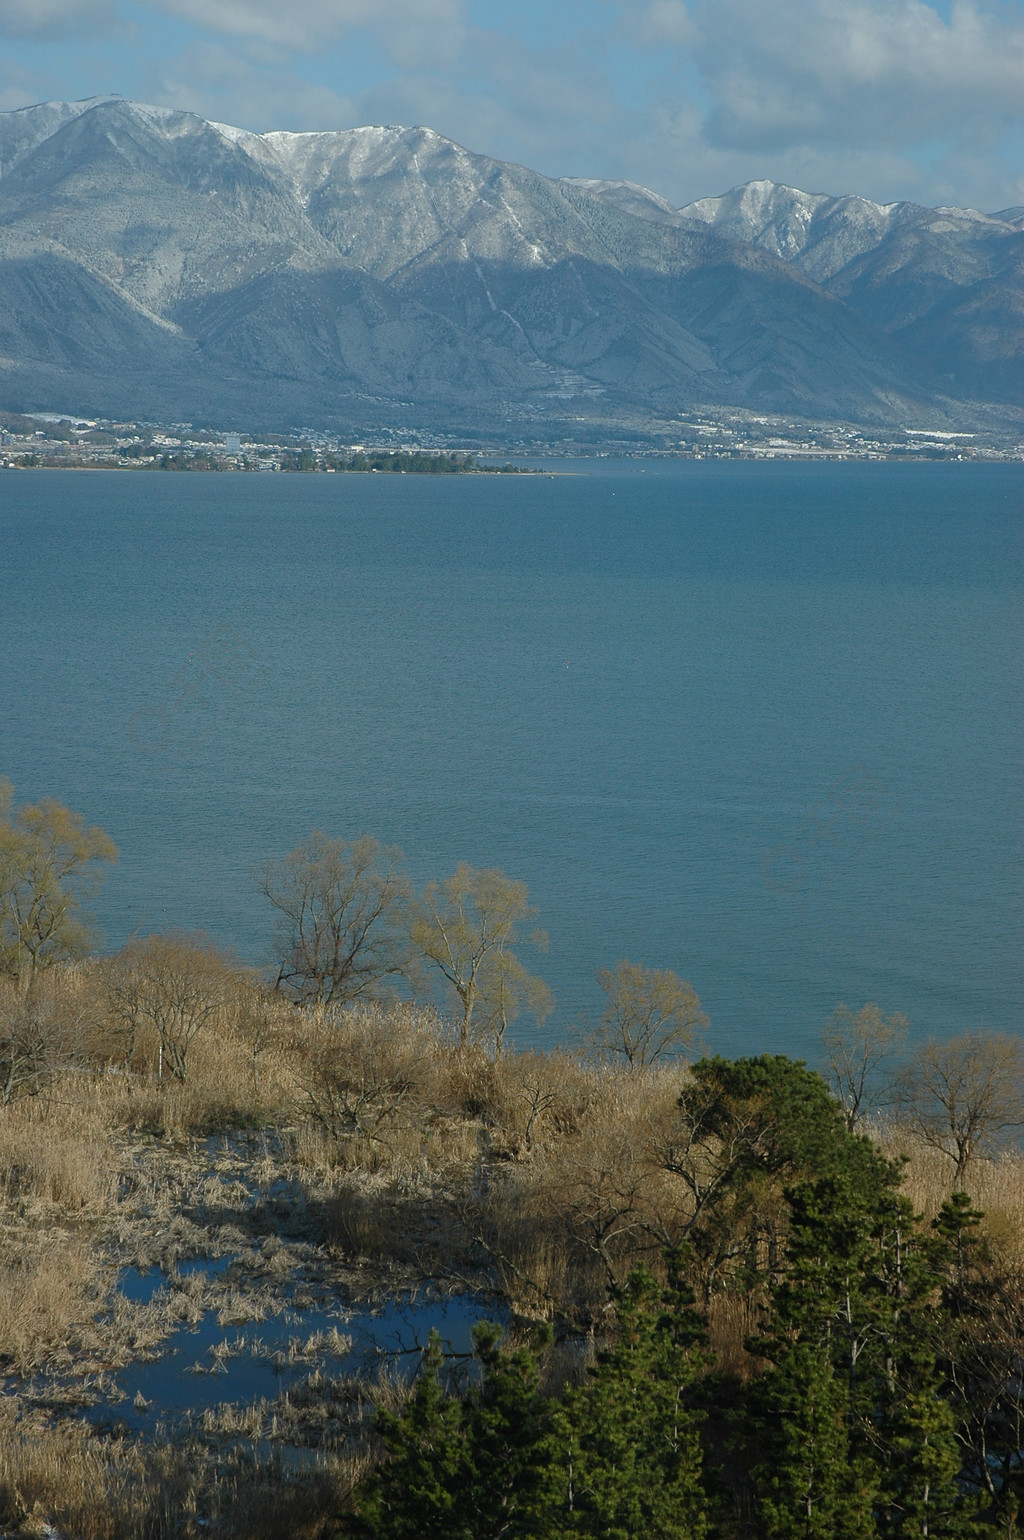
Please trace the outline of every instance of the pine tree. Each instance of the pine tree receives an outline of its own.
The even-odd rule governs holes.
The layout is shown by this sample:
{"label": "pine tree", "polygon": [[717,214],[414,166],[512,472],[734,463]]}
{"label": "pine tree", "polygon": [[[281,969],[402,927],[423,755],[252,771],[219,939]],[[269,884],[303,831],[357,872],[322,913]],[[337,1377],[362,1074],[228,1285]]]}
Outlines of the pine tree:
{"label": "pine tree", "polygon": [[947,1259],[946,1248],[923,1234],[907,1199],[888,1191],[879,1204],[874,1230],[877,1261],[867,1284],[877,1290],[882,1305],[874,1368],[875,1403],[871,1413],[862,1406],[862,1424],[867,1438],[875,1437],[882,1476],[878,1521],[879,1537],[965,1537],[976,1533],[972,1504],[965,1498],[957,1479],[961,1464],[953,1411],[943,1397],[944,1381],[936,1339],[936,1324],[949,1331],[948,1296],[943,1286]]}
{"label": "pine tree", "polygon": [[464,1483],[466,1467],[464,1435],[465,1409],[461,1400],[447,1395],[440,1380],[445,1362],[438,1332],[432,1331],[412,1393],[401,1414],[378,1412],[377,1429],[385,1451],[384,1462],[357,1495],[357,1516],[347,1533],[370,1540],[451,1540],[459,1495]]}
{"label": "pine tree", "polygon": [[452,1536],[465,1534],[467,1540],[532,1535],[528,1517],[540,1476],[540,1444],[547,1427],[546,1404],[538,1391],[538,1353],[548,1343],[550,1332],[539,1333],[532,1345],[510,1353],[500,1351],[501,1327],[486,1323],[474,1329],[474,1349],[483,1371],[483,1385],[470,1399],[465,1425],[466,1455],[463,1486],[455,1506],[461,1526],[450,1530]]}
{"label": "pine tree", "polygon": [[898,1480],[889,1484],[889,1505],[879,1529],[882,1534],[963,1540],[977,1531],[955,1480],[960,1463],[954,1435],[954,1417],[949,1405],[937,1396],[933,1378],[933,1384],[905,1393],[890,1426],[890,1447],[894,1456],[893,1470]]}
{"label": "pine tree", "polygon": [[356,1515],[341,1532],[365,1540],[509,1540],[534,1534],[526,1514],[538,1483],[539,1445],[546,1428],[545,1403],[537,1391],[538,1352],[548,1338],[542,1332],[533,1346],[510,1354],[500,1351],[501,1327],[484,1322],[474,1330],[474,1350],[482,1371],[481,1383],[460,1397],[447,1394],[441,1381],[445,1363],[439,1336],[432,1332],[411,1397],[399,1416],[381,1412],[376,1423],[384,1448],[383,1462],[355,1496]]}
{"label": "pine tree", "polygon": [[878,1292],[861,1287],[871,1271],[873,1247],[869,1212],[856,1199],[862,1184],[847,1177],[806,1183],[790,1192],[791,1223],[786,1276],[773,1292],[773,1333],[752,1345],[776,1365],[756,1391],[756,1402],[768,1457],[757,1479],[761,1511],[769,1536],[854,1540],[875,1535],[873,1509],[877,1479],[873,1461],[862,1445],[861,1414],[873,1391],[863,1380],[871,1344],[880,1327]]}
{"label": "pine tree", "polygon": [[689,1394],[705,1356],[698,1348],[705,1335],[703,1319],[693,1310],[693,1296],[678,1276],[678,1257],[670,1257],[670,1285],[662,1291],[648,1270],[636,1270],[616,1297],[619,1339],[613,1349],[600,1353],[587,1383],[568,1394],[552,1412],[542,1483],[535,1509],[537,1540],[568,1540],[575,1536],[600,1536],[612,1540],[703,1540],[707,1533],[707,1503],[701,1479],[700,1416],[689,1405]]}
{"label": "pine tree", "polygon": [[[774,1290],[772,1330],[757,1347],[777,1365],[764,1386],[764,1422],[771,1454],[760,1475],[763,1516],[776,1534],[817,1535],[808,1525],[808,1490],[824,1516],[832,1510],[836,1536],[875,1534],[882,1540],[900,1540],[911,1535],[958,1536],[970,1533],[971,1517],[956,1479],[960,1464],[951,1409],[939,1396],[942,1384],[932,1324],[942,1301],[942,1251],[922,1234],[907,1200],[898,1193],[898,1171],[879,1160],[871,1182],[862,1171],[802,1184],[789,1192],[791,1227],[785,1280]],[[806,1440],[814,1438],[821,1453],[817,1462],[808,1462]]]}
{"label": "pine tree", "polygon": [[953,1413],[960,1457],[959,1481],[966,1494],[961,1501],[961,1519],[972,1510],[985,1518],[970,1532],[1012,1539],[1019,1533],[1020,1453],[1024,1440],[1024,1396],[1019,1370],[1024,1352],[1024,1323],[1019,1274],[1005,1275],[980,1228],[984,1214],[972,1206],[968,1193],[956,1192],[945,1202],[932,1223],[934,1256],[941,1279],[942,1308],[932,1327],[943,1396]]}
{"label": "pine tree", "polygon": [[978,1268],[990,1259],[988,1248],[979,1231],[985,1213],[972,1207],[969,1193],[955,1192],[943,1204],[931,1227],[935,1234],[935,1247],[938,1264],[943,1273],[942,1293],[945,1313],[954,1319],[969,1315],[985,1314],[985,1295],[987,1291]]}
{"label": "pine tree", "polygon": [[874,1490],[870,1461],[854,1455],[851,1443],[848,1387],[836,1376],[826,1345],[796,1342],[761,1388],[772,1418],[771,1461],[761,1480],[761,1512],[768,1540],[872,1540],[876,1532],[872,1513]]}
{"label": "pine tree", "polygon": [[706,1058],[695,1064],[677,1102],[682,1116],[674,1139],[664,1145],[664,1166],[687,1187],[692,1213],[686,1234],[707,1303],[728,1280],[754,1294],[778,1282],[786,1236],[786,1189],[806,1181],[832,1176],[876,1187],[888,1168],[868,1139],[850,1133],[842,1110],[819,1075],[781,1054],[745,1059]]}

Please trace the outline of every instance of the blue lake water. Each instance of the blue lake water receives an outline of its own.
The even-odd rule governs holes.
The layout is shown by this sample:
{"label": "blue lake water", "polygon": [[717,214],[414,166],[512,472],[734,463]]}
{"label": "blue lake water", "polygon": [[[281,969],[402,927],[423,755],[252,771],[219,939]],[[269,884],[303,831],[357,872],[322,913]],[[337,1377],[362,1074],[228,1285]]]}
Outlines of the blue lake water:
{"label": "blue lake water", "polygon": [[272,917],[250,881],[252,863],[290,850],[313,826],[344,837],[366,830],[401,846],[417,883],[468,860],[526,880],[552,944],[535,962],[559,1002],[544,1028],[518,1027],[519,1042],[555,1043],[601,1002],[593,970],[622,957],[677,970],[693,982],[711,1019],[708,1046],[725,1053],[770,1050],[815,1056],[819,1030],[837,1000],[905,1011],[919,1033],[1021,1025],[1021,527],[1024,469],[1016,466],[595,461],[557,464],[556,478],[0,473],[0,768],[24,799],[52,794],[111,831],[123,852],[95,907],[110,947],[138,928],[201,927],[254,962],[268,959]]}
{"label": "blue lake water", "polygon": [[[401,1295],[375,1307],[307,1309],[271,1316],[242,1327],[226,1327],[218,1322],[216,1310],[206,1311],[198,1322],[174,1329],[151,1360],[135,1362],[112,1377],[117,1401],[100,1403],[92,1413],[98,1421],[112,1420],[149,1431],[163,1419],[228,1403],[247,1404],[260,1399],[270,1401],[299,1384],[315,1369],[330,1374],[373,1374],[386,1366],[400,1374],[413,1374],[432,1330],[438,1331],[446,1354],[467,1357],[472,1351],[472,1327],[485,1320],[503,1322],[508,1316],[503,1306],[476,1298]],[[168,1282],[158,1268],[142,1274],[130,1268],[119,1287],[127,1298],[149,1303]],[[138,1395],[145,1404],[132,1404]]]}

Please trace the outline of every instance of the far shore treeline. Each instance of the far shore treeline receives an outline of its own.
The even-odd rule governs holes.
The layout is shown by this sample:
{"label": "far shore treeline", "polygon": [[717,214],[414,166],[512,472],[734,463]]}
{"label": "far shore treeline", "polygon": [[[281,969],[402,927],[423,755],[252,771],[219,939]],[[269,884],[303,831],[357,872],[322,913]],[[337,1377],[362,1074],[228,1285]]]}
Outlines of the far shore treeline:
{"label": "far shore treeline", "polygon": [[372,473],[425,475],[481,474],[530,475],[535,471],[509,462],[483,465],[475,454],[464,451],[435,451],[424,449],[355,449],[348,451],[276,444],[271,447],[246,445],[229,452],[218,442],[189,447],[171,448],[143,441],[105,448],[103,442],[110,434],[94,434],[85,454],[80,443],[40,452],[30,447],[14,447],[0,453],[0,464],[9,469],[125,469],[181,472],[274,471],[289,473]]}
{"label": "far shore treeline", "polygon": [[[54,800],[18,805],[0,780],[0,1369],[12,1390],[0,1418],[0,1531],[121,1540],[164,1534],[381,1540],[558,1540],[572,1536],[643,1540],[994,1540],[1021,1534],[1024,1455],[1024,1164],[1014,1142],[1024,1122],[1024,1064],[1019,1037],[975,1029],[950,1039],[914,1038],[900,1014],[838,1005],[822,1031],[821,1074],[783,1055],[699,1056],[708,1023],[693,985],[673,970],[613,959],[598,975],[606,1006],[570,1046],[544,1053],[511,1048],[508,1028],[523,1013],[543,1020],[553,1001],[532,960],[547,947],[524,883],[465,863],[414,891],[397,850],[366,834],[344,839],[318,832],[252,871],[277,923],[273,969],[247,968],[202,934],[137,935],[115,955],[96,956],[84,906],[117,849],[108,835]],[[265,1452],[284,1411],[210,1420],[157,1446],[84,1421],[72,1396],[40,1413],[38,1375],[70,1368],[121,1320],[111,1305],[111,1258],[131,1231],[134,1194],[147,1160],[257,1133],[268,1170],[306,1187],[303,1224],[341,1268],[361,1267],[380,1293],[430,1284],[487,1295],[503,1325],[477,1327],[473,1359],[452,1359],[433,1335],[413,1377],[309,1379],[301,1405],[316,1457],[288,1463]]]}

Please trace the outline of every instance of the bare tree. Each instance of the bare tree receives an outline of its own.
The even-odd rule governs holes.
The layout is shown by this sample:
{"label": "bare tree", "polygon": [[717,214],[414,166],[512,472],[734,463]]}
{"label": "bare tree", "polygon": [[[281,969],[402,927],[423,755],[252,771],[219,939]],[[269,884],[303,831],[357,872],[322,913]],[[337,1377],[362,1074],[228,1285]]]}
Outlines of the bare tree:
{"label": "bare tree", "polygon": [[133,1045],[139,1027],[145,1025],[155,1030],[159,1043],[161,1072],[165,1064],[176,1080],[186,1080],[189,1052],[199,1033],[230,1003],[236,976],[219,950],[205,936],[179,933],[152,936],[131,942],[119,955],[109,996],[114,1011],[119,1014]]}
{"label": "bare tree", "polygon": [[19,1099],[41,1095],[87,1058],[87,1040],[92,1021],[89,1006],[69,992],[42,985],[28,992],[8,986],[0,999],[0,1107]]}
{"label": "bare tree", "polygon": [[523,1148],[527,1154],[532,1150],[534,1131],[540,1119],[553,1107],[557,1105],[559,1098],[558,1092],[547,1087],[538,1079],[528,1081],[523,1079],[520,1099],[525,1105],[526,1116],[523,1132]]}
{"label": "bare tree", "polygon": [[141,1038],[149,1022],[149,1016],[145,1006],[145,988],[143,976],[135,965],[135,946],[130,944],[119,953],[101,962],[101,975],[106,1001],[111,1040],[118,1045],[123,1072],[128,1075],[132,1069]]}
{"label": "bare tree", "polygon": [[265,1053],[279,1045],[284,1039],[289,1020],[296,1012],[279,994],[267,986],[254,983],[245,989],[240,998],[235,1017],[235,1028],[250,1050],[254,1096],[260,1094],[260,1063]]}
{"label": "bare tree", "polygon": [[0,779],[0,972],[29,990],[41,969],[85,954],[92,938],[82,910],[82,900],[91,894],[99,880],[101,864],[117,861],[117,848],[102,828],[85,826],[82,817],[50,798],[13,810],[13,789],[9,781]]}
{"label": "bare tree", "polygon": [[[439,969],[459,1010],[460,1047],[468,1046],[478,1017],[500,1046],[508,1023],[524,1007],[541,1020],[552,1008],[551,996],[543,982],[528,973],[515,952],[521,924],[538,913],[529,903],[526,884],[509,879],[499,869],[475,869],[460,861],[454,874],[441,883],[427,883],[411,925],[412,942],[422,955]],[[530,941],[543,950],[548,938],[535,930]]]}
{"label": "bare tree", "polygon": [[412,887],[400,870],[401,852],[367,835],[348,841],[329,838],[316,830],[300,845],[282,859],[265,862],[253,872],[258,888],[278,912],[280,959],[276,987],[300,1003],[343,1003],[380,994],[384,981],[404,975],[408,965],[408,912]]}
{"label": "bare tree", "polygon": [[897,1079],[897,1104],[914,1130],[928,1145],[946,1155],[954,1165],[954,1187],[961,1188],[966,1171],[976,1155],[993,1146],[1006,1132],[1024,1125],[1024,1051],[1019,1040],[1002,1034],[975,1032],[942,1041],[933,1039],[919,1046]]}
{"label": "bare tree", "polygon": [[691,985],[672,970],[655,970],[621,959],[614,967],[598,970],[597,979],[608,999],[608,1004],[590,1041],[601,1053],[624,1059],[631,1070],[642,1069],[659,1059],[680,1054],[694,1045],[698,1032],[707,1026],[708,1020]]}
{"label": "bare tree", "polygon": [[648,1192],[657,1179],[645,1130],[611,1121],[604,1128],[596,1127],[590,1140],[584,1142],[573,1158],[566,1159],[560,1171],[559,1203],[564,1207],[564,1223],[577,1248],[598,1258],[609,1284],[621,1281],[622,1271],[634,1261],[639,1237],[644,1235],[643,1248],[657,1252],[660,1243],[651,1240],[649,1230],[652,1207]]}
{"label": "bare tree", "polygon": [[868,1003],[855,1013],[840,1002],[827,1023],[822,1036],[830,1086],[845,1110],[848,1130],[852,1133],[868,1111],[878,1106],[881,1094],[880,1071],[883,1065],[901,1050],[909,1022],[900,1012],[885,1017],[875,1003]]}
{"label": "bare tree", "polygon": [[339,1013],[328,1012],[326,1026],[306,1064],[302,1078],[312,1118],[334,1138],[377,1144],[407,1117],[415,1121],[417,1106],[437,1041],[437,1022],[431,1013],[390,1010],[374,1004],[356,1004]]}
{"label": "bare tree", "polygon": [[[497,948],[483,970],[483,987],[478,1006],[479,1035],[491,1037],[496,1056],[503,1052],[506,1031],[511,1022],[525,1010],[539,1022],[548,1016],[553,1008],[553,999],[549,988],[543,980],[529,973],[516,954],[507,948]],[[542,950],[546,950],[547,939],[543,932],[534,930],[530,940]]]}

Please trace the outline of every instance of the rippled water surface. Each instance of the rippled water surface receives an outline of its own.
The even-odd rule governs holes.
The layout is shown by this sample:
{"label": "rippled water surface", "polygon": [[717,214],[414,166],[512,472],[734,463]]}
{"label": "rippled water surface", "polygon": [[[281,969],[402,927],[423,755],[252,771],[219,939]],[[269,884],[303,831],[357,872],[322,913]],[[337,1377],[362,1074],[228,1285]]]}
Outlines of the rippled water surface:
{"label": "rippled water surface", "polygon": [[589,461],[555,477],[260,476],[0,471],[0,767],[23,796],[56,795],[111,831],[124,853],[96,908],[110,946],[137,929],[201,926],[254,962],[269,957],[271,917],[248,876],[253,862],[290,850],[314,825],[341,836],[366,829],[402,846],[416,881],[451,871],[457,859],[500,867],[528,883],[552,945],[536,966],[554,988],[559,1009],[540,1031],[522,1026],[520,1041],[556,1042],[600,1002],[593,970],[620,957],[677,969],[694,983],[711,1018],[709,1045],[727,1053],[767,1049],[814,1055],[816,1034],[837,1000],[905,1011],[918,1031],[1018,1026],[1024,994],[1020,972],[1020,530],[1024,483],[1020,466],[718,464]]}

